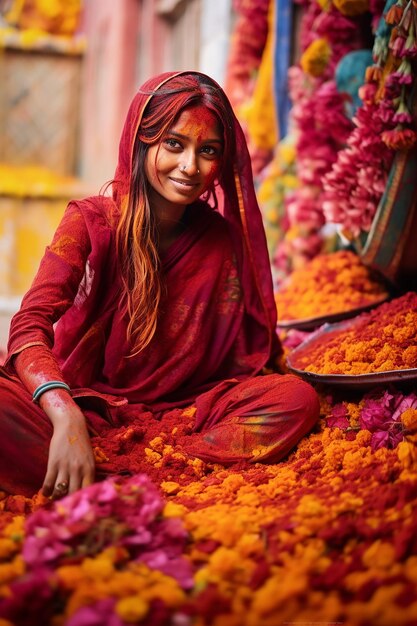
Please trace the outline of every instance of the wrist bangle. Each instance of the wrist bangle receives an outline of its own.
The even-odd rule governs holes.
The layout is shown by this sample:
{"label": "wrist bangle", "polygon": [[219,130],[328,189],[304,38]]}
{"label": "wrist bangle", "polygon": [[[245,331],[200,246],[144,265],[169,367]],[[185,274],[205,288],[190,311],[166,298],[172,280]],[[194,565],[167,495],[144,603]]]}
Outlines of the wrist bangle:
{"label": "wrist bangle", "polygon": [[32,401],[35,403],[39,403],[40,398],[44,392],[54,389],[63,389],[71,393],[70,387],[65,383],[61,381],[49,381],[44,383],[43,383],[37,387],[33,393]]}

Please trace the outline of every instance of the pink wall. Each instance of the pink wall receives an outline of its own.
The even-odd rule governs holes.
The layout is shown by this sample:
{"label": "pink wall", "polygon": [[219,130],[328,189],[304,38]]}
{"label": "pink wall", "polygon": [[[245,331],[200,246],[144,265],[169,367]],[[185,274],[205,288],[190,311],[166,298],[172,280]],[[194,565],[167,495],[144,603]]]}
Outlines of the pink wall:
{"label": "pink wall", "polygon": [[97,191],[100,186],[113,176],[116,163],[118,146],[121,129],[128,105],[135,90],[135,84],[137,45],[140,21],[140,4],[138,0],[96,0],[86,0],[83,21],[83,27],[87,40],[83,79],[80,150],[80,174],[91,187],[92,192]]}
{"label": "pink wall", "polygon": [[89,185],[92,193],[96,192],[102,185],[113,177],[117,159],[118,144],[123,123],[129,103],[138,86],[151,76],[166,70],[177,69],[171,48],[173,33],[172,22],[169,7],[183,4],[179,1],[166,2],[165,13],[159,0],[84,0],[83,28],[88,44],[84,62],[82,101],[79,174]]}

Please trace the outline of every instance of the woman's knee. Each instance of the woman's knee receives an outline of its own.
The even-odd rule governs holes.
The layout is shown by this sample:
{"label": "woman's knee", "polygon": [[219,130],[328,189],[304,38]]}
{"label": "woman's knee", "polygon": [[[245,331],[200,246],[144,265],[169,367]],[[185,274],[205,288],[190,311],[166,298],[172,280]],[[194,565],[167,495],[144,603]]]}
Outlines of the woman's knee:
{"label": "woman's knee", "polygon": [[276,381],[277,389],[282,396],[283,401],[286,405],[289,412],[300,417],[305,419],[310,422],[314,422],[318,420],[320,413],[320,404],[318,394],[311,385],[300,378],[292,374],[280,375],[273,375]]}

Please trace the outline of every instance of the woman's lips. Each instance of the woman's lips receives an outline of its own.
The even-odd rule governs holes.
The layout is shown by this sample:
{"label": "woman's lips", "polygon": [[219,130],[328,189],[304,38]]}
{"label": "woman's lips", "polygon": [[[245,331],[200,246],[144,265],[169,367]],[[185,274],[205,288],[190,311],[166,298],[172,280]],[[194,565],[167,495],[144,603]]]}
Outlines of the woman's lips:
{"label": "woman's lips", "polygon": [[171,182],[178,188],[182,190],[192,190],[199,186],[198,185],[199,183],[189,181],[181,179],[178,179],[170,177]]}

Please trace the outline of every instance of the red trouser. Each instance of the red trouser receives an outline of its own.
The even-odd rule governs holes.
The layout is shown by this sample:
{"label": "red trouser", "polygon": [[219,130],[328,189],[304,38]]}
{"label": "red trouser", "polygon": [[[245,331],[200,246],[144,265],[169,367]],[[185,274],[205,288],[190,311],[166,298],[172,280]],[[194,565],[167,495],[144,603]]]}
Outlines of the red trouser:
{"label": "red trouser", "polygon": [[[196,398],[196,432],[190,436],[186,451],[204,460],[227,464],[240,460],[271,462],[276,462],[282,459],[315,424],[319,416],[319,404],[317,394],[310,385],[292,375],[271,374],[248,379],[242,382],[226,381]],[[1,377],[0,382],[0,489],[10,493],[31,496],[41,488],[46,471],[49,444],[52,433],[52,426],[47,416],[41,408],[32,402],[31,396],[21,384]],[[111,424],[96,412],[87,409],[85,414],[90,430],[99,435],[106,432]],[[140,417],[134,406],[125,406],[122,411],[124,424],[130,411],[135,417]],[[116,412],[115,423],[119,422]]]}

